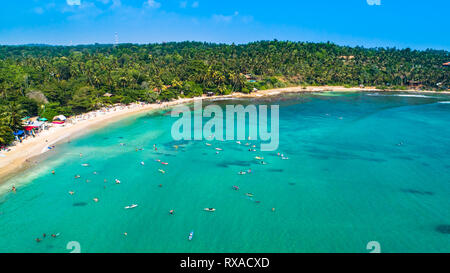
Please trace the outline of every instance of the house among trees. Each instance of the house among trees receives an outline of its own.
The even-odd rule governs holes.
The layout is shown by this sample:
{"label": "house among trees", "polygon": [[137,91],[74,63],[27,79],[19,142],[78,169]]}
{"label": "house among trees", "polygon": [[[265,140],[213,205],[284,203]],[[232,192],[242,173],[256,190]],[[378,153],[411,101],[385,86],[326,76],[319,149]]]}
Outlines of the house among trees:
{"label": "house among trees", "polygon": [[247,82],[253,83],[257,81],[257,79],[254,75],[250,74],[244,74],[245,79],[246,77]]}
{"label": "house among trees", "polygon": [[421,89],[423,87],[423,83],[420,81],[410,81],[408,82],[409,88],[416,89]]}
{"label": "house among trees", "polygon": [[340,59],[349,60],[351,60],[355,58],[355,56],[351,55],[349,56],[339,56]]}
{"label": "house among trees", "polygon": [[444,66],[450,66],[450,62],[446,62],[446,63],[441,64]]}
{"label": "house among trees", "polygon": [[106,97],[110,97],[114,95],[110,93],[106,93],[102,96]]}

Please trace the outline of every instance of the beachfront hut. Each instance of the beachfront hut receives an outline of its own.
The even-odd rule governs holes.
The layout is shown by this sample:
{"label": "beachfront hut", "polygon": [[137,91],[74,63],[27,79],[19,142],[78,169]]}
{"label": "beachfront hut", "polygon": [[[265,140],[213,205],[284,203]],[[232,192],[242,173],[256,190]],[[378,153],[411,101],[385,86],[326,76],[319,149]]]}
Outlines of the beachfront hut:
{"label": "beachfront hut", "polygon": [[61,124],[65,123],[65,122],[67,118],[63,115],[58,115],[60,116],[56,116],[53,118],[53,122],[51,123],[57,124]]}

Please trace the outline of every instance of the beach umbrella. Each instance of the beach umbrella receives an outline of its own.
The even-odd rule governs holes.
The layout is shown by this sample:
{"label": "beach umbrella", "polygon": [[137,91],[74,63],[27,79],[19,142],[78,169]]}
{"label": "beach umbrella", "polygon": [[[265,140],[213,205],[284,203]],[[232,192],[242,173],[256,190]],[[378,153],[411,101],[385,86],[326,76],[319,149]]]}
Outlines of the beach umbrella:
{"label": "beach umbrella", "polygon": [[39,118],[40,121],[48,121],[48,119],[44,118]]}
{"label": "beach umbrella", "polygon": [[26,117],[25,117],[21,119],[22,121],[30,119],[30,117],[28,116]]}
{"label": "beach umbrella", "polygon": [[57,120],[64,121],[66,120],[66,117],[64,115],[61,115],[54,117],[53,120]]}
{"label": "beach umbrella", "polygon": [[12,133],[16,136],[23,135],[24,133],[24,131],[23,130],[19,130],[19,131]]}

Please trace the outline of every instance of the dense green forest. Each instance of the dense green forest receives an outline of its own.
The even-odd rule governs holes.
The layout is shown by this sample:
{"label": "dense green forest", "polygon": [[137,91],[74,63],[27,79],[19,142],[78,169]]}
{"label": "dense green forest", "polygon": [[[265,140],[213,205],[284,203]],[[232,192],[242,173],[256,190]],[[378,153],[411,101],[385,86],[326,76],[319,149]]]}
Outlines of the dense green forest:
{"label": "dense green forest", "polygon": [[71,115],[95,109],[107,104],[120,103],[164,101],[183,96],[190,97],[212,92],[216,94],[228,94],[232,92],[250,92],[255,89],[264,89],[298,85],[315,85],[376,86],[380,88],[405,89],[411,84],[427,90],[446,90],[450,84],[450,70],[442,65],[450,59],[450,52],[433,50],[418,51],[409,49],[348,47],[327,43],[313,43],[270,41],[264,41],[240,45],[233,45],[191,42],[139,45],[130,44],[112,45],[56,46],[35,45],[23,46],[0,46],[0,105],[1,111],[0,134],[0,145],[13,141],[12,132],[21,128],[21,117],[39,115],[49,119],[58,114]]}

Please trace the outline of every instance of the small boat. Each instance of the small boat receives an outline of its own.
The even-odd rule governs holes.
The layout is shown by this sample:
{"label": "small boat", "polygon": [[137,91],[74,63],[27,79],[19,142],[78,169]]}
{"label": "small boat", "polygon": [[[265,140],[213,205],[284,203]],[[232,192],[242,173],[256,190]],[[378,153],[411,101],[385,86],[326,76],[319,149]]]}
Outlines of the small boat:
{"label": "small boat", "polygon": [[144,166],[146,164],[143,162],[139,163]]}
{"label": "small boat", "polygon": [[161,162],[161,164],[166,165],[170,164],[166,162]]}
{"label": "small boat", "polygon": [[247,173],[243,171],[241,171],[237,174],[241,175],[245,175]]}
{"label": "small boat", "polygon": [[118,184],[122,183],[119,181],[121,180],[116,179],[115,178],[115,183]]}
{"label": "small boat", "polygon": [[166,172],[164,170],[160,169],[158,171],[164,174]]}
{"label": "small boat", "polygon": [[213,212],[217,209],[214,208],[204,208],[204,211]]}
{"label": "small boat", "polygon": [[218,151],[222,151],[224,149],[218,148],[214,148]]}
{"label": "small boat", "polygon": [[231,187],[235,190],[239,190],[239,187],[237,186],[233,186]]}
{"label": "small boat", "polygon": [[139,205],[135,204],[132,204],[132,205],[124,207],[124,209],[132,209],[137,207]]}
{"label": "small boat", "polygon": [[212,145],[209,143],[205,143],[205,145],[210,146]]}
{"label": "small boat", "polygon": [[192,240],[194,235],[194,231],[191,231],[189,234],[188,240],[191,241]]}
{"label": "small boat", "polygon": [[239,141],[235,142],[238,144],[241,144],[241,142]]}
{"label": "small boat", "polygon": [[251,193],[247,193],[245,194],[249,197],[253,197],[255,195]]}
{"label": "small boat", "polygon": [[254,158],[258,160],[263,160],[265,158],[257,156]]}
{"label": "small boat", "polygon": [[87,167],[90,165],[86,163],[83,164],[81,164],[82,166]]}

